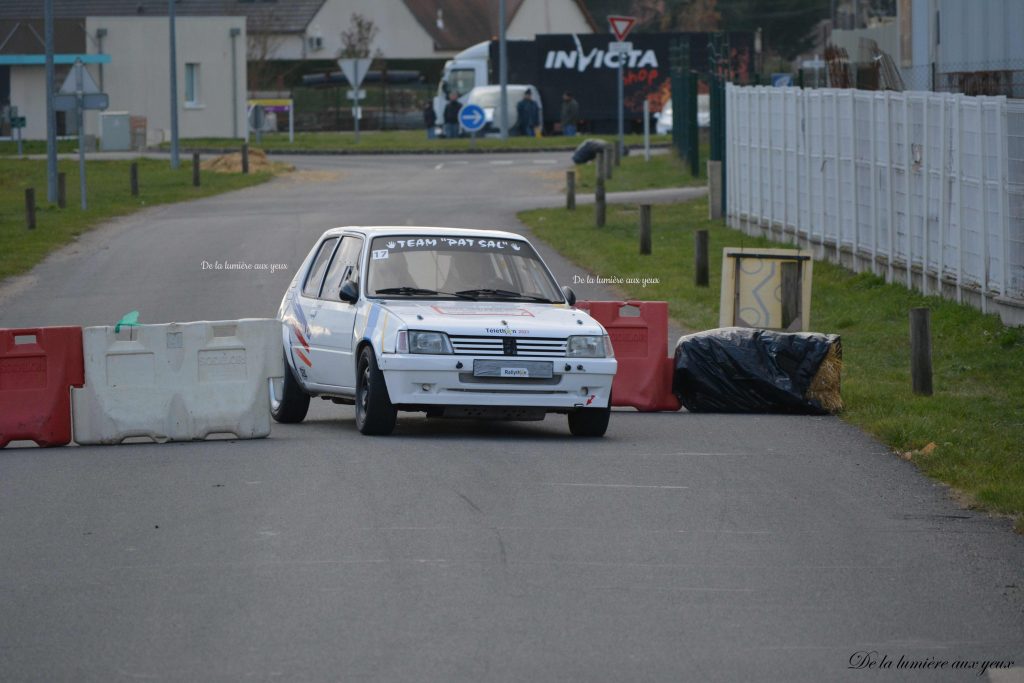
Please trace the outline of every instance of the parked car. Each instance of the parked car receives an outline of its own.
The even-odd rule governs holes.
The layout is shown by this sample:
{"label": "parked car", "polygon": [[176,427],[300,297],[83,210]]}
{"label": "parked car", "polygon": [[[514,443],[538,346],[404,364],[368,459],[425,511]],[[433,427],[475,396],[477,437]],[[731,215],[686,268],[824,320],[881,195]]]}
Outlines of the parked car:
{"label": "parked car", "polygon": [[[661,112],[655,113],[656,124],[655,128],[656,134],[662,135],[671,134],[673,126],[673,108],[672,101],[668,100],[663,106]],[[697,123],[698,127],[705,128],[710,127],[710,110],[709,95],[705,94],[699,94],[697,104],[698,108],[697,113]]]}
{"label": "parked car", "polygon": [[312,396],[355,405],[357,428],[364,434],[388,435],[395,427],[397,411],[417,411],[435,417],[541,420],[548,413],[567,413],[570,431],[576,436],[603,436],[609,423],[611,386],[618,365],[606,330],[585,312],[574,308],[575,295],[567,286],[560,289],[548,268],[528,241],[513,233],[484,230],[394,227],[350,227],[328,230],[317,241],[289,286],[279,309],[287,365],[284,381],[271,388],[272,416],[279,422],[302,422]]}

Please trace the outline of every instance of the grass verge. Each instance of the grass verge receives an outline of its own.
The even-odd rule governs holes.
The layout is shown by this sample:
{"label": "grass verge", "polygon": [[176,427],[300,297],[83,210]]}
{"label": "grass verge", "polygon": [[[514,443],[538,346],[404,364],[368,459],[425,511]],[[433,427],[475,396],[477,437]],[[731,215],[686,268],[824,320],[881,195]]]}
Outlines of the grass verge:
{"label": "grass verge", "polygon": [[[690,173],[688,165],[682,161],[675,150],[671,149],[668,153],[652,155],[649,161],[645,161],[642,151],[634,151],[628,156],[622,158],[620,166],[613,169],[612,179],[606,181],[606,192],[619,192],[706,184],[706,165],[703,165],[701,175],[695,177]],[[592,193],[596,186],[596,163],[588,163],[576,166],[578,192]]]}
{"label": "grass verge", "polygon": [[[936,297],[927,297],[869,274],[856,274],[826,262],[815,263],[811,317],[813,330],[843,335],[845,419],[879,438],[931,477],[957,488],[968,506],[1017,517],[1017,532],[1024,530],[1024,328],[1007,328],[994,316]],[[653,207],[653,255],[641,256],[638,249],[638,206],[609,205],[607,227],[594,229],[592,209],[527,211],[519,216],[541,238],[575,262],[602,277],[655,278],[658,283],[621,285],[632,297],[670,301],[670,313],[686,329],[699,330],[717,327],[722,248],[729,246],[788,246],[746,236],[708,219],[707,200]],[[917,306],[928,306],[932,312],[933,355],[935,396],[921,398],[910,391],[908,310]],[[712,287],[699,289],[693,285],[694,232],[698,229],[709,230]]]}
{"label": "grass verge", "polygon": [[[46,154],[47,149],[45,140],[24,140],[22,153],[25,155],[37,155]],[[65,139],[57,141],[57,147],[58,153],[69,153],[76,152],[78,148],[78,141],[76,137],[75,139]],[[0,156],[17,156],[17,142],[14,140],[2,140],[0,143]]]}
{"label": "grass verge", "polygon": [[[573,149],[590,136],[563,137],[557,136],[535,138],[514,136],[505,141],[495,138],[479,138],[473,141],[469,138],[427,140],[425,130],[406,130],[402,131],[367,131],[361,133],[360,142],[356,143],[353,132],[296,132],[294,143],[290,142],[286,133],[273,133],[264,135],[259,143],[252,139],[249,145],[269,151],[373,153],[382,152],[395,153],[452,152],[464,152],[473,149],[484,151],[508,150],[525,151],[551,149]],[[244,140],[228,138],[194,138],[180,141],[183,149],[223,149],[239,147]],[[632,145],[643,145],[643,135],[626,135],[626,143]],[[652,144],[666,144],[671,141],[670,136],[651,136]],[[595,136],[611,141],[615,136]],[[169,149],[169,143],[163,143],[161,149]]]}
{"label": "grass verge", "polygon": [[[47,202],[46,162],[42,160],[0,159],[0,279],[27,271],[53,250],[65,244],[102,221],[150,206],[209,196],[261,183],[272,177],[271,172],[245,175],[235,174],[204,173],[199,188],[191,186],[191,165],[183,163],[180,169],[173,171],[165,160],[138,159],[140,195],[132,198],[129,186],[129,161],[89,161],[86,169],[88,210],[80,210],[78,163],[73,161],[59,161],[59,171],[66,173],[67,208],[63,209]],[[37,211],[37,229],[27,230],[25,219],[25,188],[35,188]]]}

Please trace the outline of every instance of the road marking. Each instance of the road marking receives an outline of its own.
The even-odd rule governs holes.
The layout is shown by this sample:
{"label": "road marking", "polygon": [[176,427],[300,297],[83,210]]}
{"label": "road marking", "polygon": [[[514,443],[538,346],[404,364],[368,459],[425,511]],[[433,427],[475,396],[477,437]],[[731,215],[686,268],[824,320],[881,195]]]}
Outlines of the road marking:
{"label": "road marking", "polygon": [[[524,531],[534,533],[616,533],[639,534],[724,534],[747,535],[770,535],[778,532],[768,531],[755,531],[704,529],[637,529],[629,528],[625,529],[609,528],[547,527],[513,526],[495,526],[489,528],[499,531]],[[361,532],[420,531],[439,532],[455,532],[470,533],[480,531],[480,527],[428,526],[385,526],[383,527],[359,527],[354,530]]]}
{"label": "road marking", "polygon": [[435,170],[439,170],[443,168],[444,164],[445,163],[438,163],[434,168]]}
{"label": "road marking", "polygon": [[554,486],[577,487],[612,488],[660,489],[675,490],[688,489],[688,486],[654,485],[618,484],[588,483],[565,483],[543,482],[544,485]]}

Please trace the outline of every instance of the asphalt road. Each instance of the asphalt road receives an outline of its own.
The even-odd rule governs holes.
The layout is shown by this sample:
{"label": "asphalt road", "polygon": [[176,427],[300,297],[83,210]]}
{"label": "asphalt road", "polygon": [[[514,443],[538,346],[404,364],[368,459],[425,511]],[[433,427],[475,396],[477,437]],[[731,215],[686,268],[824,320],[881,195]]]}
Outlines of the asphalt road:
{"label": "asphalt road", "polygon": [[[355,431],[351,408],[316,401],[305,424],[275,427],[268,440],[0,450],[0,680],[577,680],[814,681],[837,680],[1008,680],[970,670],[897,670],[898,661],[1024,661],[1024,540],[1005,521],[958,508],[945,491],[871,439],[836,418],[617,413],[602,440],[573,440],[562,416],[535,423],[454,422],[403,416],[391,438],[364,438]],[[143,212],[91,233],[26,276],[0,287],[0,326],[112,323],[134,308],[146,322],[272,316],[291,274],[323,228],[347,224],[445,225],[521,229],[514,212],[544,202],[555,204],[566,155],[293,158],[301,172],[243,192]],[[275,274],[202,270],[203,260],[286,264]],[[893,668],[849,669],[851,657],[861,650],[890,658]],[[544,255],[563,283],[582,270],[545,250]],[[584,298],[614,297],[614,292],[580,287]]]}

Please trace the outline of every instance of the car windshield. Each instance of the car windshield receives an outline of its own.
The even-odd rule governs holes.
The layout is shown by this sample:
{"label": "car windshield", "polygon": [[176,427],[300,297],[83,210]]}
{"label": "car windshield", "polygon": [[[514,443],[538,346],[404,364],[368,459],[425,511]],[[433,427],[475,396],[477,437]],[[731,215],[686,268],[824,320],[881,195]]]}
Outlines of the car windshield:
{"label": "car windshield", "polygon": [[524,241],[473,236],[403,235],[374,238],[372,243],[366,288],[369,297],[450,298],[481,300],[518,300],[562,303],[564,299],[556,283],[532,247]]}

